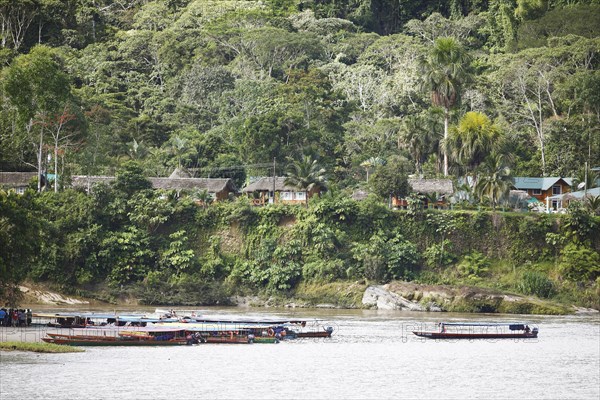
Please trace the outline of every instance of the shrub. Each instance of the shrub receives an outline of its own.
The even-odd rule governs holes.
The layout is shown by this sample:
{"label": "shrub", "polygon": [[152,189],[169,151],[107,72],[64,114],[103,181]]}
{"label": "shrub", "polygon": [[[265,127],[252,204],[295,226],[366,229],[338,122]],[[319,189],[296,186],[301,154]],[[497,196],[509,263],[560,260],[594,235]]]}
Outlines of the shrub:
{"label": "shrub", "polygon": [[523,275],[520,282],[517,287],[517,290],[528,295],[535,295],[542,298],[549,298],[555,295],[556,291],[554,283],[543,273],[536,271],[526,271]]}
{"label": "shrub", "polygon": [[302,269],[302,275],[305,280],[309,281],[322,282],[326,283],[331,282],[343,276],[344,268],[344,264],[342,260],[336,259],[332,259],[330,260],[318,260],[305,263]]}
{"label": "shrub", "polygon": [[472,281],[477,281],[480,279],[481,275],[488,271],[490,265],[490,261],[486,256],[479,252],[474,251],[464,257],[462,261],[458,264],[457,268],[461,275]]}
{"label": "shrub", "polygon": [[446,239],[440,244],[435,243],[431,245],[425,250],[424,255],[427,265],[431,267],[446,266],[450,264],[455,260],[455,256],[449,251],[451,248],[452,242]]}
{"label": "shrub", "polygon": [[562,251],[559,266],[561,273],[568,279],[574,281],[592,281],[600,276],[600,254],[592,249],[576,243],[569,243]]}

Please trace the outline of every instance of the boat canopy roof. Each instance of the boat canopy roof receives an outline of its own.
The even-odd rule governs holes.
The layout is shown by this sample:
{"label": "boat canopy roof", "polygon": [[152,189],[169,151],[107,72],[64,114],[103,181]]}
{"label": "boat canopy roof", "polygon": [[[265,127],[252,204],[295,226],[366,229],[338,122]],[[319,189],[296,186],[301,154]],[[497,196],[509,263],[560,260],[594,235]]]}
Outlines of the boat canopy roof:
{"label": "boat canopy roof", "polygon": [[266,324],[262,325],[256,324],[234,323],[164,323],[166,324],[160,323],[154,326],[167,327],[172,326],[189,331],[202,332],[210,332],[233,331],[256,329],[268,330],[277,326],[282,326],[279,324]]}
{"label": "boat canopy roof", "polygon": [[225,316],[203,317],[204,316],[196,317],[190,317],[186,316],[185,319],[192,321],[206,323],[240,323],[264,325],[271,325],[294,324],[306,324],[310,321],[307,320],[295,319],[269,318],[257,318],[245,317]]}

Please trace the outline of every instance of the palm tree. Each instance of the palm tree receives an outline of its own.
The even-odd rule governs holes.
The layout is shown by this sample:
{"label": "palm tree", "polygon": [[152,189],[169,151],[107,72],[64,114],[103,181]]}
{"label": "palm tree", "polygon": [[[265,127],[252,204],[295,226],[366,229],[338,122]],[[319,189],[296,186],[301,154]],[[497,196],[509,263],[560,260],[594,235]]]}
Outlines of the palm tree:
{"label": "palm tree", "polygon": [[172,154],[173,154],[177,157],[178,169],[182,170],[182,158],[185,153],[189,148],[189,139],[177,135],[172,138],[171,150]]}
{"label": "palm tree", "polygon": [[483,176],[480,177],[475,187],[475,193],[479,196],[480,200],[487,198],[492,204],[493,209],[495,210],[501,199],[505,198],[508,194],[512,185],[511,169],[506,164],[505,157],[501,154],[492,153],[484,163],[482,167]]}
{"label": "palm tree", "polygon": [[400,133],[399,142],[399,147],[406,149],[412,157],[415,163],[415,170],[417,174],[421,175],[422,171],[422,164],[431,147],[431,142],[432,138],[430,132],[427,128],[424,119],[415,116],[411,116],[404,119]]}
{"label": "palm tree", "polygon": [[[460,97],[462,85],[470,79],[469,67],[470,57],[467,52],[457,40],[451,37],[443,37],[435,40],[434,45],[430,51],[426,59],[422,60],[421,64],[424,75],[424,85],[426,89],[430,91],[432,104],[444,108],[444,140],[448,138],[449,122],[449,114],[450,110],[457,102]],[[444,175],[448,176],[448,156],[446,151],[444,151]]]}
{"label": "palm tree", "polygon": [[584,198],[584,205],[587,211],[588,210],[591,214],[596,215],[600,215],[600,196],[597,196],[589,195]]}
{"label": "palm tree", "polygon": [[285,184],[293,186],[305,192],[306,206],[308,206],[308,195],[311,190],[315,188],[325,188],[325,183],[326,179],[325,174],[326,170],[319,165],[318,160],[314,159],[310,156],[305,155],[299,160],[293,161],[286,169],[286,173]]}
{"label": "palm tree", "polygon": [[369,181],[369,172],[370,168],[377,167],[383,165],[384,165],[385,162],[386,161],[379,157],[372,157],[360,163],[360,166],[365,168],[367,176],[367,184]]}
{"label": "palm tree", "polygon": [[452,129],[446,141],[444,142],[445,152],[450,153],[457,162],[469,172],[473,172],[479,166],[498,143],[500,132],[496,125],[483,113],[475,112],[467,112],[461,119],[457,127]]}

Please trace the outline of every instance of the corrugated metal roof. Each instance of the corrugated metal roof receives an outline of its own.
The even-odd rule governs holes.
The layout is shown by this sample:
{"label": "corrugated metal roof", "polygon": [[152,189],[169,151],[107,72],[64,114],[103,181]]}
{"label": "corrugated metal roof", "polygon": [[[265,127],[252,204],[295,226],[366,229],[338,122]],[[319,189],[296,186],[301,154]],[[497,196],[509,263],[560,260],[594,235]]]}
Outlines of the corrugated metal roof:
{"label": "corrugated metal roof", "polygon": [[567,185],[572,186],[573,178],[551,177],[514,177],[514,185],[516,189],[523,189],[521,190],[532,189],[547,190],[550,188],[560,180],[562,179]]}
{"label": "corrugated metal roof", "polygon": [[586,197],[591,197],[600,196],[600,188],[592,188],[585,191],[570,192],[558,195],[548,197],[547,199],[553,200],[576,199],[581,199],[585,196]]}

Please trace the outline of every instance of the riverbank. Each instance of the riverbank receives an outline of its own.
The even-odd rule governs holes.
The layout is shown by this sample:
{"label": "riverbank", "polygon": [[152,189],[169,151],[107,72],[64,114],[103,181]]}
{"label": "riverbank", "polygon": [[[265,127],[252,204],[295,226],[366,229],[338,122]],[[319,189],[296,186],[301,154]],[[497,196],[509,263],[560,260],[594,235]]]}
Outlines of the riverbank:
{"label": "riverbank", "polygon": [[68,353],[83,352],[84,350],[76,347],[66,346],[57,345],[57,344],[33,342],[16,341],[0,342],[0,351],[23,351],[41,353]]}
{"label": "riverbank", "polygon": [[[431,312],[496,313],[546,315],[559,315],[589,313],[598,313],[598,310],[590,309],[543,299],[479,287],[465,286],[435,285],[416,284],[411,282],[395,281],[385,285],[372,285],[365,281],[348,282],[344,281],[325,284],[300,284],[292,294],[275,296],[257,295],[233,296],[223,300],[225,304],[244,308],[309,308],[395,310]],[[111,302],[107,303],[94,299],[60,294],[40,284],[32,285],[27,284],[19,287],[22,293],[22,304],[34,305],[78,306],[100,306],[104,305],[123,306],[147,305],[142,301],[131,296],[113,297]],[[190,306],[187,304],[172,304],[171,306]],[[104,297],[104,293],[98,292],[97,297]]]}

